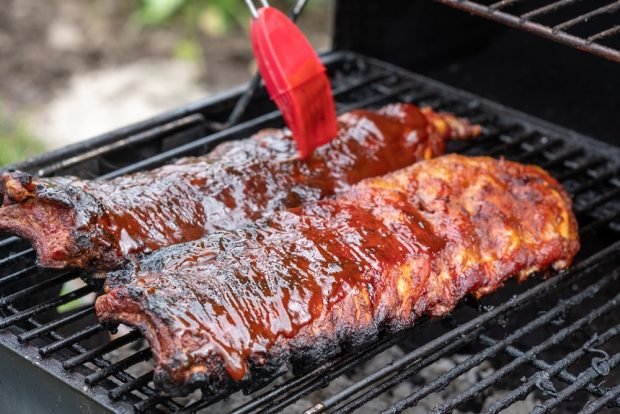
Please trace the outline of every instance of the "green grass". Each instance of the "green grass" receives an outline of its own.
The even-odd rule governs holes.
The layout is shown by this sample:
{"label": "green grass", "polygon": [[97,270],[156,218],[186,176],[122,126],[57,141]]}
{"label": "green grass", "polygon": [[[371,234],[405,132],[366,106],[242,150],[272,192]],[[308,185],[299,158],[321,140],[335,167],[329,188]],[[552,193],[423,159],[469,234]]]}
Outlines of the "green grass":
{"label": "green grass", "polygon": [[3,121],[0,113],[0,166],[15,163],[36,154],[43,152],[45,148],[43,144],[31,135],[23,122],[18,121],[13,124]]}

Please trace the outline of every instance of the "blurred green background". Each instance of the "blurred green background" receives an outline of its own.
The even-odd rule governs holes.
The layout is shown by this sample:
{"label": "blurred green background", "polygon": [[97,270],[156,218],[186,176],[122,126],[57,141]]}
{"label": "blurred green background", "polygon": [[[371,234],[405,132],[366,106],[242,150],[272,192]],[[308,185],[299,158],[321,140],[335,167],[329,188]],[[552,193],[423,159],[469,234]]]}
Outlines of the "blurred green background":
{"label": "blurred green background", "polygon": [[[5,0],[0,10],[0,136],[0,166],[16,162],[49,149],[56,148],[104,132],[246,81],[254,70],[247,30],[251,16],[243,0],[67,0]],[[329,0],[310,0],[298,24],[318,49],[329,48],[331,11]],[[294,1],[271,1],[274,6],[286,11]]]}
{"label": "blurred green background", "polygon": [[4,117],[0,106],[0,166],[12,163],[41,152],[45,149],[45,145],[28,131],[28,125],[22,120],[9,120]]}

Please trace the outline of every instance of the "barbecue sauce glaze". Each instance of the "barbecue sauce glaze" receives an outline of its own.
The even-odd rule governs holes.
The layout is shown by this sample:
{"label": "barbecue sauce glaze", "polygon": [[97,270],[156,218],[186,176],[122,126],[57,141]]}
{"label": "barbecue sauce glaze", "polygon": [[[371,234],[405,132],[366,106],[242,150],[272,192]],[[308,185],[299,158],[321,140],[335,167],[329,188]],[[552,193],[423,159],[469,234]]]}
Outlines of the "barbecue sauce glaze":
{"label": "barbecue sauce glaze", "polygon": [[[10,204],[0,208],[0,229],[9,229],[34,241],[40,264],[49,267],[76,267],[102,269],[117,267],[129,258],[170,245],[197,239],[214,230],[230,230],[242,227],[274,211],[298,206],[341,191],[364,178],[376,176],[405,167],[413,162],[443,154],[446,139],[471,137],[479,134],[480,128],[448,114],[438,114],[427,108],[420,109],[409,104],[392,104],[375,111],[359,110],[339,116],[339,136],[304,160],[298,159],[291,135],[286,130],[264,130],[251,139],[220,144],[213,152],[203,157],[182,159],[174,164],[109,180],[87,181],[66,178],[30,179],[30,187],[25,196],[19,192],[24,173],[3,173],[0,178],[0,194],[7,187],[6,198]],[[56,241],[42,236],[41,226],[55,227]],[[73,225],[62,223],[56,226],[54,217],[71,216],[72,211],[75,217]],[[29,205],[49,218],[41,222],[35,222]],[[11,197],[20,193],[20,201]]]}
{"label": "barbecue sauce glaze", "polygon": [[[439,316],[446,314],[467,294],[483,295],[494,290],[513,274],[524,278],[536,270],[568,267],[579,247],[577,228],[570,201],[558,183],[541,169],[505,161],[450,155],[419,163],[389,175],[365,180],[340,195],[292,210],[278,212],[241,230],[215,232],[200,240],[163,249],[141,260],[134,268],[110,277],[109,293],[97,299],[97,313],[101,319],[137,325],[152,345],[158,365],[158,381],[163,387],[195,381],[217,382],[221,366],[233,381],[252,378],[252,371],[275,361],[284,362],[308,351],[307,365],[344,343],[362,344],[384,329],[395,331],[411,325],[420,315]],[[114,283],[114,277],[123,278],[123,283]]]}
{"label": "barbecue sauce glaze", "polygon": [[[225,153],[224,158],[214,162],[191,158],[161,169],[160,180],[152,181],[148,188],[132,185],[113,185],[114,189],[105,189],[116,206],[127,200],[146,199],[149,208],[144,209],[132,202],[125,209],[105,210],[101,223],[105,233],[119,241],[117,255],[124,256],[155,250],[159,247],[197,239],[214,230],[239,228],[277,209],[294,207],[311,200],[316,200],[342,190],[364,178],[375,176],[400,168],[420,159],[430,158],[443,152],[445,138],[434,133],[431,141],[429,134],[429,123],[419,110],[411,106],[399,105],[383,109],[388,116],[365,111],[355,111],[340,118],[339,137],[304,160],[297,159],[292,138],[282,130],[263,131],[255,140],[238,145],[229,145],[232,150]],[[152,195],[154,203],[148,203]],[[166,200],[160,199],[164,193]]]}

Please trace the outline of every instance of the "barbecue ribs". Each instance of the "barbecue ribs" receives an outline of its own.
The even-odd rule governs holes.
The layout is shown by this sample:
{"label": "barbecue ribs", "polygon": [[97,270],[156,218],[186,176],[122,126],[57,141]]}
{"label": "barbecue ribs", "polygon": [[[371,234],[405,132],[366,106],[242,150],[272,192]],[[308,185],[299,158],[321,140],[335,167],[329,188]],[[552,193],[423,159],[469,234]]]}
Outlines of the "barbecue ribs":
{"label": "barbecue ribs", "polygon": [[394,332],[410,326],[422,315],[436,317],[448,314],[465,295],[481,296],[494,291],[511,275],[523,280],[535,271],[567,268],[579,248],[578,231],[570,200],[559,184],[542,169],[501,160],[448,155],[417,164],[382,177],[366,179],[342,194],[294,209],[280,211],[241,230],[215,232],[202,239],[162,249],[110,275],[107,293],[96,300],[96,313],[103,322],[135,325],[151,343],[157,366],[154,381],[171,395],[199,385],[213,393],[272,377],[288,364],[309,366],[335,353],[339,345],[359,345],[371,341],[382,331]]}
{"label": "barbecue ribs", "polygon": [[198,158],[186,158],[152,171],[138,173],[109,180],[86,181],[71,177],[51,178],[34,178],[20,171],[6,171],[0,175],[0,230],[13,232],[32,241],[37,253],[40,266],[56,268],[70,267],[98,269],[110,269],[139,254],[177,243],[198,239],[213,230],[238,228],[279,209],[293,207],[340,191],[364,178],[376,176],[443,153],[446,140],[472,137],[480,133],[480,128],[448,114],[439,114],[428,108],[419,109],[412,105],[394,103],[375,112],[360,110],[339,117],[339,136],[303,161],[297,158],[293,140],[285,130],[266,130],[250,139],[222,144],[209,155]]}

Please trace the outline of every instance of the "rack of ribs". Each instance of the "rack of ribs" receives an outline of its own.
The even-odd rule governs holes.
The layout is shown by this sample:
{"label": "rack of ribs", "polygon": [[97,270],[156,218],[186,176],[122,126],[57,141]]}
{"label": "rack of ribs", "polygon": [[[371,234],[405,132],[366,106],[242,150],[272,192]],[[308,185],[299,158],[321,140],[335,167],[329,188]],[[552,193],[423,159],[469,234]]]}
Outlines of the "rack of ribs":
{"label": "rack of ribs", "polygon": [[187,158],[151,171],[137,173],[108,180],[82,180],[72,177],[35,178],[21,171],[6,171],[0,174],[0,230],[11,232],[30,240],[36,250],[39,264],[44,267],[61,268],[112,269],[141,254],[174,244],[197,239],[214,230],[239,228],[280,209],[295,207],[341,191],[364,178],[381,175],[406,166],[414,162],[443,154],[446,140],[470,138],[479,134],[481,128],[455,116],[407,104],[391,104],[376,111],[358,110],[339,116],[339,136],[303,161],[297,158],[293,140],[287,130],[266,130],[249,139],[220,144],[212,153],[202,157]]}
{"label": "rack of ribs", "polygon": [[364,180],[341,194],[296,208],[279,211],[240,230],[213,232],[204,238],[158,251],[108,275],[106,293],[96,300],[96,313],[107,324],[123,323],[137,327],[150,342],[156,363],[155,383],[171,395],[199,386],[213,393],[271,378],[289,365],[309,367],[334,354],[341,347],[360,346],[376,339],[379,335],[411,327],[420,316],[439,317],[450,312],[465,295],[483,296],[492,292],[513,276],[523,280],[533,273],[569,267],[579,248],[578,228],[569,197],[553,178],[540,168],[492,158],[448,155],[416,164],[384,176]]}

